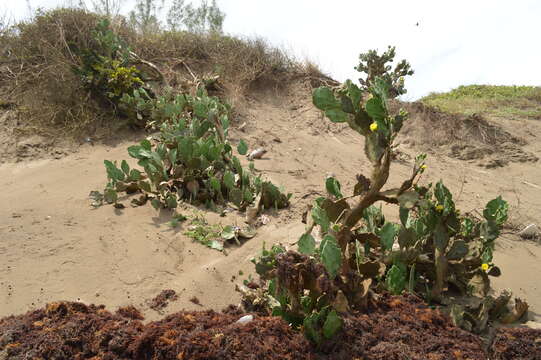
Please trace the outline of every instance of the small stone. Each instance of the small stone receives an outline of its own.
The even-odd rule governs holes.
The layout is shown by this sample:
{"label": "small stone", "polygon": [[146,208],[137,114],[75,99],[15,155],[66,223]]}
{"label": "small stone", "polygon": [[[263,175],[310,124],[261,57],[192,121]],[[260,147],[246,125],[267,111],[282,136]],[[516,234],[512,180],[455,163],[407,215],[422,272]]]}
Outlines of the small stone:
{"label": "small stone", "polygon": [[252,321],[253,321],[254,318],[253,315],[246,315],[242,317],[235,323],[244,324],[246,324]]}
{"label": "small stone", "polygon": [[267,152],[264,148],[259,148],[253,151],[248,155],[248,159],[251,160],[257,159],[261,159]]}
{"label": "small stone", "polygon": [[524,239],[531,239],[540,237],[541,233],[540,229],[534,224],[528,224],[523,230],[519,232],[519,236],[520,236]]}

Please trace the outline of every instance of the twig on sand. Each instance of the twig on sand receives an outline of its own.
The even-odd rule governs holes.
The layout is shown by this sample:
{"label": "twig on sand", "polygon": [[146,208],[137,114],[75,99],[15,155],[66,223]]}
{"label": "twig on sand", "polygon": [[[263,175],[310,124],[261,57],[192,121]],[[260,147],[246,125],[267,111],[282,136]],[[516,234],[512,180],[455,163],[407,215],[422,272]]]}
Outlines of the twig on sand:
{"label": "twig on sand", "polygon": [[541,189],[541,186],[525,181],[523,181],[521,182],[532,187],[539,189]]}

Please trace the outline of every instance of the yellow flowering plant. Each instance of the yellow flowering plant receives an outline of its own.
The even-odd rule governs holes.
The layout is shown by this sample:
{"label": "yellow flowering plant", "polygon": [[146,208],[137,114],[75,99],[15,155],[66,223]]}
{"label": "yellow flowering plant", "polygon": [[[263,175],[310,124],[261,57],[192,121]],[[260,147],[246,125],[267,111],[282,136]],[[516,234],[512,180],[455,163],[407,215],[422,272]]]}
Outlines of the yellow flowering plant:
{"label": "yellow flowering plant", "polygon": [[111,104],[114,111],[118,111],[127,118],[133,124],[144,126],[146,121],[129,116],[133,111],[123,112],[123,100],[127,96],[131,96],[136,92],[145,92],[152,95],[142,79],[142,73],[132,64],[130,56],[130,48],[110,29],[108,20],[104,20],[98,23],[93,33],[94,46],[84,49],[74,49],[79,56],[81,65],[73,69],[95,97],[106,99],[105,103]]}
{"label": "yellow flowering plant", "polygon": [[488,271],[489,267],[490,266],[486,263],[483,263],[481,266],[481,267],[483,271]]}

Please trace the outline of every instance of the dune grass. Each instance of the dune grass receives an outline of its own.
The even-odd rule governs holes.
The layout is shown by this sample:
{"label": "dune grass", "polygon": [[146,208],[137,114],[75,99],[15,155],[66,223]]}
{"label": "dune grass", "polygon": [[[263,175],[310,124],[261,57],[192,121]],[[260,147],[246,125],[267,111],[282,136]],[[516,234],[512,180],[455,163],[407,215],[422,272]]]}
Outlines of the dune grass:
{"label": "dune grass", "polygon": [[482,85],[469,85],[467,86],[462,86],[445,93],[433,93],[421,99],[424,104],[436,107],[443,111],[451,113],[458,113],[469,115],[476,113],[482,113],[486,115],[514,120],[525,118],[541,119],[541,87],[525,86],[504,86]]}

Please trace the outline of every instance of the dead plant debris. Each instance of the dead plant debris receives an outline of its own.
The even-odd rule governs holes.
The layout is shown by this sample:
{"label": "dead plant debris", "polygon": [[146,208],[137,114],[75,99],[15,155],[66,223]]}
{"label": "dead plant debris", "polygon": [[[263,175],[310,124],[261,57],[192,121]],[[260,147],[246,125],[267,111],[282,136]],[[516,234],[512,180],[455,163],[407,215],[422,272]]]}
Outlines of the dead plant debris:
{"label": "dead plant debris", "polygon": [[176,359],[311,359],[315,360],[334,359],[472,359],[541,359],[541,330],[514,328],[498,330],[491,345],[486,352],[484,339],[453,326],[447,317],[440,312],[429,308],[413,296],[384,296],[365,313],[355,313],[345,319],[344,331],[335,340],[319,349],[314,348],[301,333],[291,329],[286,322],[276,317],[256,316],[253,321],[245,324],[237,324],[238,317],[246,314],[231,306],[221,313],[210,310],[202,311],[184,311],[170,315],[159,321],[143,324],[135,314],[141,314],[133,307],[128,307],[113,314],[101,306],[70,302],[56,302],[25,314],[0,319],[0,358],[15,359],[31,358],[36,359]]}
{"label": "dead plant debris", "polygon": [[166,289],[168,290],[163,290],[154,298],[149,302],[149,307],[155,311],[159,311],[163,309],[168,305],[170,301],[175,301],[179,298],[178,297],[175,291],[171,289]]}

